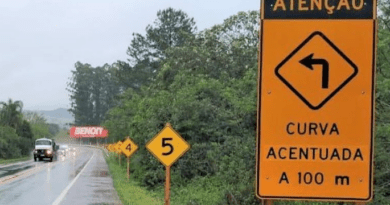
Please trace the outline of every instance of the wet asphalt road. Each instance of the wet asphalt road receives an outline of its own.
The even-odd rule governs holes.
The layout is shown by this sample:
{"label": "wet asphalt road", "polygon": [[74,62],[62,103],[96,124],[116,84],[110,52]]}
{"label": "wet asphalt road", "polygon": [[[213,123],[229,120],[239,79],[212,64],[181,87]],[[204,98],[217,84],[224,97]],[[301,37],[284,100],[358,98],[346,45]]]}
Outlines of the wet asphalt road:
{"label": "wet asphalt road", "polygon": [[112,180],[109,174],[107,165],[104,159],[102,150],[94,148],[84,147],[76,147],[76,151],[68,153],[65,157],[59,157],[57,161],[50,162],[44,161],[35,162],[31,160],[26,162],[4,166],[0,166],[0,204],[13,205],[24,205],[65,204],[77,205],[80,204],[121,204],[117,194],[113,186]]}

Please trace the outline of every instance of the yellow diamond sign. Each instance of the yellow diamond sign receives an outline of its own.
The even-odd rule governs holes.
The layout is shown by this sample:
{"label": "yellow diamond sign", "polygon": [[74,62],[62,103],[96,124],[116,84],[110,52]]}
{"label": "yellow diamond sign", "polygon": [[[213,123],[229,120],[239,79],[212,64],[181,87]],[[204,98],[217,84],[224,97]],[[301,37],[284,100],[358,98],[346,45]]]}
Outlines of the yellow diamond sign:
{"label": "yellow diamond sign", "polygon": [[171,126],[168,122],[165,127],[152,139],[147,143],[146,148],[164,165],[168,167],[178,160],[183,154],[189,150],[190,146]]}
{"label": "yellow diamond sign", "polygon": [[118,154],[122,154],[120,147],[122,144],[122,142],[120,141],[116,143],[115,146],[115,150]]}
{"label": "yellow diamond sign", "polygon": [[127,138],[122,144],[120,147],[120,149],[124,155],[125,154],[128,158],[129,157],[138,149],[138,146],[129,138]]}

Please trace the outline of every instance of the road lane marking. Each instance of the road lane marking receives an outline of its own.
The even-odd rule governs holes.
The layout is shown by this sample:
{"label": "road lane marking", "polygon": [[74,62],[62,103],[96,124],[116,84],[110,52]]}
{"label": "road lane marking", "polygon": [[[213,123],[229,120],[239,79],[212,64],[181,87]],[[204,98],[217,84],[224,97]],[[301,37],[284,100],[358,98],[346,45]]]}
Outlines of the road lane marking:
{"label": "road lane marking", "polygon": [[94,153],[87,163],[74,179],[72,181],[62,192],[59,196],[53,203],[52,205],[59,205],[70,189],[80,176],[91,161],[95,154],[95,151]]}

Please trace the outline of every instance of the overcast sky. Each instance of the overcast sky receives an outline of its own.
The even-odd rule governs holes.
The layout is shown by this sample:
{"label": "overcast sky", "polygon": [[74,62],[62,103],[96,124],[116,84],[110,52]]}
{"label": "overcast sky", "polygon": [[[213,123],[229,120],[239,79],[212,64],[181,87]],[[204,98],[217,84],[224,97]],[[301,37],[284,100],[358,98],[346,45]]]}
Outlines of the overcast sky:
{"label": "overcast sky", "polygon": [[260,0],[108,0],[13,0],[8,1],[2,0],[0,4],[0,101],[6,101],[10,98],[14,100],[21,100],[24,104],[24,109],[31,110],[50,110],[70,107],[69,94],[66,89],[69,78],[76,62],[88,63],[95,67],[127,58],[126,51],[134,32],[144,34],[146,26],[153,23],[156,18],[157,11],[171,7],[182,10],[195,19],[199,31],[221,23],[230,16],[240,11],[259,10]]}

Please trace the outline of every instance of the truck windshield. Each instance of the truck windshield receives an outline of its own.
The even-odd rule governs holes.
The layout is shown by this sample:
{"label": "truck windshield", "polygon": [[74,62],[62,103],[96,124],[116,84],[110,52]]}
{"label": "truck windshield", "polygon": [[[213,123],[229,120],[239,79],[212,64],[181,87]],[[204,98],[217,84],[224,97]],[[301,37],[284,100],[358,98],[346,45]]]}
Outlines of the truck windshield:
{"label": "truck windshield", "polygon": [[42,140],[38,140],[40,141],[36,141],[35,145],[51,145],[51,142],[50,141]]}

